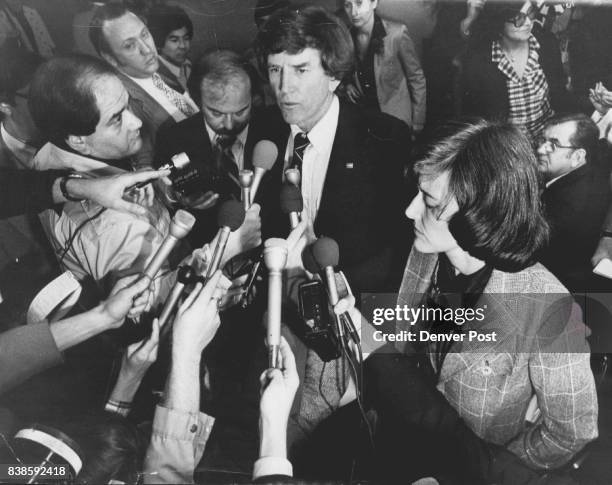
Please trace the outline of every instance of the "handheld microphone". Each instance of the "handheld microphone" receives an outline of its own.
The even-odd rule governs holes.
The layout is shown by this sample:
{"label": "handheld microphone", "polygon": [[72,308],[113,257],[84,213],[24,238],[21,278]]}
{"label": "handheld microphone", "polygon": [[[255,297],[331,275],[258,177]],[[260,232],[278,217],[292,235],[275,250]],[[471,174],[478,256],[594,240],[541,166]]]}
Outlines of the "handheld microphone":
{"label": "handheld microphone", "polygon": [[[334,267],[338,265],[339,259],[339,248],[336,241],[328,237],[321,237],[312,245],[312,255],[317,266],[324,271],[329,295],[330,305],[335,306],[339,300],[334,270]],[[337,322],[338,336],[342,339],[344,336],[344,330],[339,322]]]}
{"label": "handheld microphone", "polygon": [[291,229],[295,229],[300,221],[300,214],[303,209],[303,200],[301,192],[295,185],[288,183],[284,183],[281,188],[280,195],[280,203],[282,212],[289,215]]}
{"label": "handheld microphone", "polygon": [[273,167],[278,155],[278,149],[275,143],[269,140],[261,140],[255,145],[253,153],[252,161],[254,169],[254,174],[251,186],[250,194],[251,198],[250,202],[253,203],[255,199],[261,181],[265,173]]}
{"label": "handheld microphone", "polygon": [[170,224],[169,232],[162,244],[158,249],[155,255],[148,264],[144,271],[144,275],[153,280],[164,262],[179,240],[185,237],[191,230],[195,222],[195,216],[184,210],[178,210],[175,214]]}
{"label": "handheld microphone", "polygon": [[242,191],[242,199],[244,210],[246,211],[250,208],[251,204],[251,187],[254,175],[252,170],[240,170],[239,175],[239,181]]}
{"label": "handheld microphone", "polygon": [[268,284],[268,302],[267,325],[267,340],[269,356],[269,368],[279,368],[280,363],[278,358],[280,345],[281,323],[282,287],[282,272],[286,265],[288,254],[287,242],[283,239],[276,238],[272,238],[265,241],[263,253],[264,261],[269,273]]}
{"label": "handheld microphone", "polygon": [[[207,270],[206,277],[207,281],[219,267],[230,233],[233,232],[243,224],[245,217],[245,212],[241,203],[235,200],[228,200],[219,207],[217,218],[218,225],[220,229],[217,235],[217,243],[214,250],[211,262]],[[193,289],[199,293],[203,287],[203,282],[198,282]]]}
{"label": "handheld microphone", "polygon": [[[158,171],[170,170],[173,175],[175,172],[183,169],[189,165],[190,161],[189,157],[183,152],[182,152],[171,157],[171,161],[157,168]],[[151,182],[147,181],[144,181],[133,185],[130,189],[134,189],[141,188],[145,186]]]}
{"label": "handheld microphone", "polygon": [[301,174],[299,170],[294,168],[289,168],[285,170],[285,177],[288,182],[292,184],[298,188],[301,187]]}
{"label": "handheld microphone", "polygon": [[192,267],[187,265],[178,267],[176,282],[164,305],[163,309],[158,318],[161,334],[160,339],[167,331],[164,326],[174,309],[186,285],[192,282],[195,276],[195,273]]}

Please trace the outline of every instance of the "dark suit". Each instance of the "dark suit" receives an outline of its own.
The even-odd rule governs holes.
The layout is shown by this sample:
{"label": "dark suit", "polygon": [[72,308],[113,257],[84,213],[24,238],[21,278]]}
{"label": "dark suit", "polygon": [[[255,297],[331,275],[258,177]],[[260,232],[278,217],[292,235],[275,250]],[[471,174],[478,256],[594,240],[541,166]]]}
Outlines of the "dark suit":
{"label": "dark suit", "polygon": [[181,84],[179,80],[174,73],[172,73],[168,67],[164,63],[160,58],[159,63],[159,67],[157,73],[169,87],[180,93],[185,93],[185,88]]}
{"label": "dark suit", "polygon": [[[210,141],[202,113],[198,113],[178,123],[160,129],[156,138],[156,143],[154,161],[154,166],[159,166],[169,161],[174,154],[185,152],[193,164],[199,167],[202,177],[206,177],[215,162],[211,139]],[[217,231],[216,212],[215,208],[202,211],[192,211],[197,217],[197,224],[190,236],[193,242],[200,246],[212,239]],[[258,129],[257,115],[253,114],[249,125],[249,129],[244,149],[244,169],[252,169],[251,155],[255,141],[259,137],[257,133]],[[228,191],[232,189],[233,197],[240,198],[239,188],[233,184],[226,184]],[[227,194],[223,194],[222,198],[227,198]],[[204,179],[203,184],[208,183]]]}
{"label": "dark suit", "polygon": [[593,161],[569,173],[553,183],[543,191],[543,199],[548,220],[551,226],[551,237],[548,246],[542,250],[540,260],[571,292],[582,292],[594,289],[595,279],[592,274],[592,266],[590,260],[598,243],[603,222],[611,200],[611,193],[609,185],[609,169]]}
{"label": "dark suit", "polygon": [[[341,101],[338,123],[326,176],[320,205],[314,225],[316,236],[329,236],[338,242],[340,249],[340,267],[345,272],[354,291],[397,289],[407,254],[411,245],[409,224],[403,213],[408,202],[416,191],[412,176],[406,182],[403,176],[404,167],[409,164],[410,132],[406,124],[391,116],[380,113],[368,113],[353,105]],[[277,107],[267,110],[262,120],[263,137],[275,142],[279,150],[278,158],[267,181],[261,185],[262,221],[264,237],[286,237],[289,231],[288,217],[280,212],[279,196],[285,152],[291,129],[284,121]]]}

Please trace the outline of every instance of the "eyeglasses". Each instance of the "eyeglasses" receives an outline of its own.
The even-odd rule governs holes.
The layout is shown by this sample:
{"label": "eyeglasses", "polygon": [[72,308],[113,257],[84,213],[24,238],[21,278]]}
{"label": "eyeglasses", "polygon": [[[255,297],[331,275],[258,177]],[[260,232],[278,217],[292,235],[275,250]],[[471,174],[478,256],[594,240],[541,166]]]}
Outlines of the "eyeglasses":
{"label": "eyeglasses", "polygon": [[530,9],[528,13],[520,12],[513,16],[506,19],[505,22],[508,23],[512,23],[516,28],[520,28],[525,25],[528,19],[532,22],[535,20],[537,14],[534,9]]}
{"label": "eyeglasses", "polygon": [[538,140],[538,146],[543,147],[546,151],[550,153],[554,152],[558,149],[564,148],[569,149],[575,149],[582,148],[577,146],[569,145],[562,145],[555,139],[549,139],[543,138]]}

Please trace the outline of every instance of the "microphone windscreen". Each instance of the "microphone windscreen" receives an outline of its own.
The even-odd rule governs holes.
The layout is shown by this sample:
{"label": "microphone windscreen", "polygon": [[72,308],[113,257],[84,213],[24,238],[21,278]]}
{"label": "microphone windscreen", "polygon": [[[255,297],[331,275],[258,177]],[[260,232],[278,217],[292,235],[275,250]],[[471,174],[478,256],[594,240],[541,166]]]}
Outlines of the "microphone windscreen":
{"label": "microphone windscreen", "polygon": [[302,253],[302,261],[305,269],[309,272],[313,274],[320,273],[321,269],[315,260],[312,251],[312,245],[307,245],[304,249]]}
{"label": "microphone windscreen", "polygon": [[179,209],[174,215],[171,221],[169,231],[172,236],[178,239],[182,239],[184,237],[190,232],[193,227],[195,223],[195,218],[192,214],[185,210]]}
{"label": "microphone windscreen", "polygon": [[269,140],[260,140],[255,146],[253,151],[252,162],[254,167],[266,170],[270,170],[274,164],[278,155],[278,149],[275,143]]}
{"label": "microphone windscreen", "polygon": [[288,214],[292,212],[301,212],[303,209],[303,198],[301,192],[294,184],[284,183],[281,188],[280,195],[280,201],[281,209],[284,214]]}
{"label": "microphone windscreen", "polygon": [[235,200],[229,200],[220,205],[217,218],[218,226],[221,227],[228,227],[232,232],[239,228],[243,224],[245,217],[245,211],[242,203]]}
{"label": "microphone windscreen", "polygon": [[328,237],[321,237],[313,244],[312,253],[315,261],[319,267],[324,268],[329,266],[333,267],[337,266],[339,259],[339,248],[337,243],[335,240]]}

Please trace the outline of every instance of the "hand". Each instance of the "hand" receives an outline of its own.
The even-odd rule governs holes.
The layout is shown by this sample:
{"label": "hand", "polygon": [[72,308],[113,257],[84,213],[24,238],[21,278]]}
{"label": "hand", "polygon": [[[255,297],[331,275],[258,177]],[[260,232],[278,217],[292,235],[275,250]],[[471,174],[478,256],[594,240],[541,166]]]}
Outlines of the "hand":
{"label": "hand", "polygon": [[180,197],[180,202],[186,207],[187,207],[199,210],[206,210],[215,206],[219,198],[219,194],[212,191],[208,191],[200,197],[195,200],[190,199],[185,197]]}
{"label": "hand", "polygon": [[93,201],[104,207],[133,214],[137,216],[143,216],[147,214],[147,209],[138,204],[124,199],[125,192],[137,184],[142,182],[155,180],[169,175],[170,171],[160,171],[148,170],[143,171],[90,179],[71,179],[68,181],[67,188],[70,193],[76,197],[85,198]]}
{"label": "hand", "polygon": [[239,303],[242,298],[244,294],[245,290],[244,286],[249,276],[250,275],[246,274],[231,281],[231,286],[227,289],[227,293],[220,299],[219,304],[219,311],[223,311],[234,306]]}
{"label": "hand", "polygon": [[261,387],[260,410],[260,416],[263,427],[269,425],[286,427],[287,422],[295,394],[299,385],[299,379],[296,367],[295,358],[291,349],[285,338],[281,336],[280,349],[280,369],[272,368],[263,372],[260,378]]}
{"label": "hand", "polygon": [[240,228],[230,234],[224,254],[221,266],[234,256],[243,252],[261,245],[262,240],[261,235],[260,205],[255,203],[249,209],[246,213],[244,222]]}
{"label": "hand", "polygon": [[604,115],[612,106],[612,93],[605,88],[601,82],[600,82],[595,85],[595,88],[589,90],[589,99],[595,108],[600,114]]}
{"label": "hand", "polygon": [[602,259],[608,258],[612,260],[612,238],[608,237],[602,237],[599,241],[598,245],[591,259],[591,262],[594,268]]}
{"label": "hand", "polygon": [[173,326],[173,354],[180,358],[199,359],[204,348],[208,345],[215,335],[220,323],[218,308],[219,301],[225,294],[229,285],[229,281],[223,277],[221,271],[216,271],[203,288],[199,294],[192,292],[179,308]]}
{"label": "hand", "polygon": [[152,184],[148,184],[143,187],[137,188],[135,187],[131,189],[124,194],[124,200],[138,205],[147,208],[149,208],[153,206],[155,195],[155,190]]}
{"label": "hand", "polygon": [[158,319],[154,319],[152,327],[152,331],[150,337],[139,342],[134,343],[128,346],[123,356],[120,376],[123,374],[128,377],[141,380],[144,376],[151,365],[156,361],[158,353],[159,335],[160,328]]}
{"label": "hand", "polygon": [[363,95],[359,88],[356,85],[352,84],[348,84],[346,87],[346,94],[348,98],[352,103],[357,104]]}
{"label": "hand", "polygon": [[101,304],[101,312],[108,318],[111,323],[111,328],[115,328],[120,327],[127,316],[131,318],[136,318],[148,308],[150,298],[152,293],[151,282],[148,278],[140,278],[138,274],[119,279],[111,291],[107,300]]}

